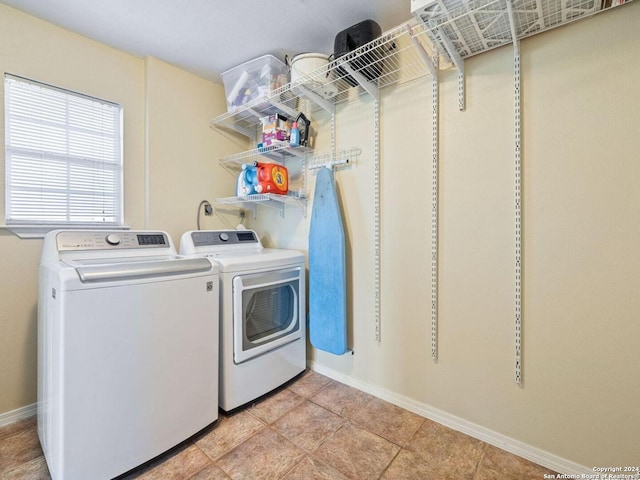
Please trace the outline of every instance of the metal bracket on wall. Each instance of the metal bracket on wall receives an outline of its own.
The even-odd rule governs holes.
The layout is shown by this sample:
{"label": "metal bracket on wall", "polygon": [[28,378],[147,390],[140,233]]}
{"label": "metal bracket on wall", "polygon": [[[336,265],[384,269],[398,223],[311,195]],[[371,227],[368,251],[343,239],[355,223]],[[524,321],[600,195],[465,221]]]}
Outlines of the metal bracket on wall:
{"label": "metal bracket on wall", "polygon": [[374,100],[379,101],[379,90],[377,86],[372,82],[368,80],[363,74],[356,70],[347,62],[339,63],[343,69],[351,75],[358,83]]}
{"label": "metal bracket on wall", "polygon": [[[301,96],[306,98],[310,100],[331,115],[335,115],[335,104],[329,101],[306,86],[301,84],[294,87],[293,90]],[[295,118],[296,114],[291,117]]]}
{"label": "metal bracket on wall", "polygon": [[341,150],[334,154],[323,154],[315,155],[308,161],[308,170],[316,170],[322,168],[333,168],[346,167],[355,164],[361,153],[361,149],[357,147],[352,147],[349,149]]}
{"label": "metal bracket on wall", "polygon": [[455,66],[458,72],[458,108],[460,111],[464,111],[466,107],[465,79],[464,64],[464,59],[459,54],[455,47],[447,35],[440,28],[436,28],[436,37],[440,44],[441,44]]}
{"label": "metal bracket on wall", "polygon": [[516,32],[514,15],[511,1],[507,0],[506,3],[514,49],[514,161],[515,183],[515,299],[515,383],[522,386],[522,256],[522,169],[521,146],[521,87],[519,42]]}

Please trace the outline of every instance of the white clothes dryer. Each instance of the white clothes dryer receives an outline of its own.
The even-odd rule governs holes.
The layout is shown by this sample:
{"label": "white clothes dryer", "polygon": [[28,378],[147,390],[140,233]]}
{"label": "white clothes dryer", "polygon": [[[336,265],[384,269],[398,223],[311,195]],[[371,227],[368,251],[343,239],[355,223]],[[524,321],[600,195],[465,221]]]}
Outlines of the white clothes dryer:
{"label": "white clothes dryer", "polygon": [[205,256],[218,263],[220,279],[220,346],[219,405],[225,412],[237,408],[277,388],[306,369],[306,331],[305,260],[302,253],[291,250],[264,248],[255,232],[250,230],[225,230],[221,231],[189,231],[182,235],[180,249],[181,255]]}
{"label": "white clothes dryer", "polygon": [[179,258],[167,233],[142,231],[73,231],[51,231],[44,239],[41,262],[38,310],[38,434],[53,480],[110,479],[126,472],[170,449],[215,421],[218,416],[218,318],[219,282],[216,264],[205,258]]}

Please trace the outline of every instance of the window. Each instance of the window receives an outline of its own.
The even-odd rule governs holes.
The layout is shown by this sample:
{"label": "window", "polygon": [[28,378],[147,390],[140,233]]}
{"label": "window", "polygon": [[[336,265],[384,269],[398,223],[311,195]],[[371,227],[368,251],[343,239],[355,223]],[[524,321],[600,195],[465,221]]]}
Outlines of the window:
{"label": "window", "polygon": [[36,226],[119,226],[123,225],[122,160],[122,107],[116,104],[11,75],[5,73],[5,222],[8,227],[25,225]]}

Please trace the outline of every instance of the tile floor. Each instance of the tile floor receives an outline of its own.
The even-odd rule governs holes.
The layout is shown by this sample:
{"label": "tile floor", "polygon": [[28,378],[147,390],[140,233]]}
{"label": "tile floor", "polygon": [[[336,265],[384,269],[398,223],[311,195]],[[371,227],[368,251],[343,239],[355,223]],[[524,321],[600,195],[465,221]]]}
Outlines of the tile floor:
{"label": "tile floor", "polygon": [[[292,383],[255,403],[230,415],[221,415],[217,423],[171,451],[121,478],[121,480],[139,479],[186,480],[227,480],[231,479],[260,480],[360,480],[373,479],[392,480],[465,479],[472,480],[515,479],[544,479],[544,474],[553,472],[513,455],[372,396],[313,372],[309,371]],[[36,421],[33,417],[0,429],[0,479],[42,480],[50,478],[37,437]]]}

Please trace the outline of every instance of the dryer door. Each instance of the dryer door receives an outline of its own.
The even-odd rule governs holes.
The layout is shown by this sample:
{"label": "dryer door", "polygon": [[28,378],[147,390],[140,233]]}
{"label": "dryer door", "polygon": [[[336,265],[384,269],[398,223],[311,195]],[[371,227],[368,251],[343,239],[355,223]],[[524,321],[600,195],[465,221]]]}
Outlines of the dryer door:
{"label": "dryer door", "polygon": [[234,339],[234,363],[238,364],[293,341],[300,339],[302,335],[299,315],[300,307],[300,295],[302,276],[300,267],[238,276],[233,279],[234,317],[233,321]]}

